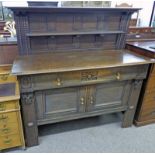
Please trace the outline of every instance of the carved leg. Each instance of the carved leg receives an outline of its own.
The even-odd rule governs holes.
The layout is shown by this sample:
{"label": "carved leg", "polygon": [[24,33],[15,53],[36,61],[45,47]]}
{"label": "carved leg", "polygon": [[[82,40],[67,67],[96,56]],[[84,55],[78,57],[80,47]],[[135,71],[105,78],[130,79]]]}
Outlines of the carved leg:
{"label": "carved leg", "polygon": [[23,117],[24,128],[25,134],[25,138],[26,146],[29,146],[27,147],[38,145],[38,130],[36,116],[35,102],[33,93],[24,93],[26,94],[21,94],[22,113]]}
{"label": "carved leg", "polygon": [[131,92],[128,102],[128,109],[129,110],[125,111],[122,124],[122,127],[128,127],[132,126],[135,113],[139,97],[142,84],[143,80],[135,80],[132,85]]}

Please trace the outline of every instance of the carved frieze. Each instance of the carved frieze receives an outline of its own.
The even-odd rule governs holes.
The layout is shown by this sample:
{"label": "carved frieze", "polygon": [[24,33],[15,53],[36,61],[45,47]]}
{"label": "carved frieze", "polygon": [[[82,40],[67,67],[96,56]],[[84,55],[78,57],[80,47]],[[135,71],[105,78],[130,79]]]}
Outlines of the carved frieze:
{"label": "carved frieze", "polygon": [[32,81],[31,76],[23,76],[25,77],[21,77],[20,80],[21,90],[23,91],[28,90],[32,90],[33,86],[32,88]]}
{"label": "carved frieze", "polygon": [[21,97],[22,104],[32,104],[34,101],[34,97],[33,93],[25,93],[27,94],[22,94]]}

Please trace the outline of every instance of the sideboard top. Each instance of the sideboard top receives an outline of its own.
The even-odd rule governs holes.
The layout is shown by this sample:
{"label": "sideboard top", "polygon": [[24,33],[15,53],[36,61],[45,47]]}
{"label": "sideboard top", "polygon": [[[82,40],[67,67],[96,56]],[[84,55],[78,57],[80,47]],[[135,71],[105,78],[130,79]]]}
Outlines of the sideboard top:
{"label": "sideboard top", "polygon": [[144,64],[148,64],[153,62],[151,59],[128,52],[130,51],[122,50],[124,51],[118,50],[119,51],[113,50],[115,51],[101,51],[91,52],[86,51],[82,52],[82,54],[78,52],[70,52],[43,54],[37,55],[19,56],[14,62],[12,70],[12,74],[17,75],[27,75],[36,74],[61,72],[72,71],[84,70],[95,69],[109,68],[123,66],[137,65]]}
{"label": "sideboard top", "polygon": [[112,8],[107,7],[103,8],[97,8],[91,7],[87,8],[89,7],[82,8],[78,7],[80,8],[76,7],[42,7],[36,6],[38,7],[34,6],[36,7],[8,7],[12,10],[15,11],[19,11],[34,12],[50,12],[48,11],[53,12],[77,12],[75,11],[79,12],[88,11],[86,12],[93,11],[120,11],[118,12],[122,11],[129,12],[134,12],[141,9],[142,8],[122,8],[124,7],[120,8],[114,8],[110,7]]}

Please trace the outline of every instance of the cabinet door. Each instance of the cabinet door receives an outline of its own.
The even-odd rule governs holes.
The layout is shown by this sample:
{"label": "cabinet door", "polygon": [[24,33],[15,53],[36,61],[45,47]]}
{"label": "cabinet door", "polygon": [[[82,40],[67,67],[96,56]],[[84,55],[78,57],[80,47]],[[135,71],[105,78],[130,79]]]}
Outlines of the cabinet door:
{"label": "cabinet door", "polygon": [[87,87],[88,96],[87,101],[87,111],[98,110],[105,110],[109,108],[112,108],[116,110],[116,109],[121,108],[123,109],[124,108],[127,106],[127,103],[131,87],[131,81],[123,81],[121,82],[114,82],[103,84],[99,84]]}
{"label": "cabinet door", "polygon": [[64,116],[73,114],[86,111],[85,110],[85,91],[85,87],[74,87],[70,88],[66,88],[54,89],[49,90],[39,91],[35,93],[36,100],[37,118],[39,120],[51,118],[50,119],[60,118]]}

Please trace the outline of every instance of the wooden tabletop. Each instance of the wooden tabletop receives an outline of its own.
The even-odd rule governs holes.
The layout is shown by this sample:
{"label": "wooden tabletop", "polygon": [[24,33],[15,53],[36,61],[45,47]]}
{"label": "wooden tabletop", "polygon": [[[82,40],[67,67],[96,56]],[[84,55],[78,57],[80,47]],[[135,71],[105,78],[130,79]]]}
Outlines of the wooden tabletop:
{"label": "wooden tabletop", "polygon": [[12,70],[12,74],[17,75],[28,75],[32,74],[51,73],[57,72],[74,71],[92,69],[97,69],[113,67],[122,66],[136,65],[152,63],[152,60],[148,58],[131,53],[127,51],[119,51],[121,50],[115,51],[117,50],[113,51],[108,50],[110,51],[95,51],[91,52],[86,51],[82,52],[63,52],[59,53],[43,54],[38,55],[20,56],[15,60],[13,66]]}
{"label": "wooden tabletop", "polygon": [[0,75],[10,74],[11,72],[12,65],[8,64],[9,65],[0,65]]}
{"label": "wooden tabletop", "polygon": [[149,52],[155,53],[155,41],[145,41],[141,42],[140,40],[140,42],[136,41],[137,42],[128,42],[127,45],[139,48],[140,49],[145,50]]}

